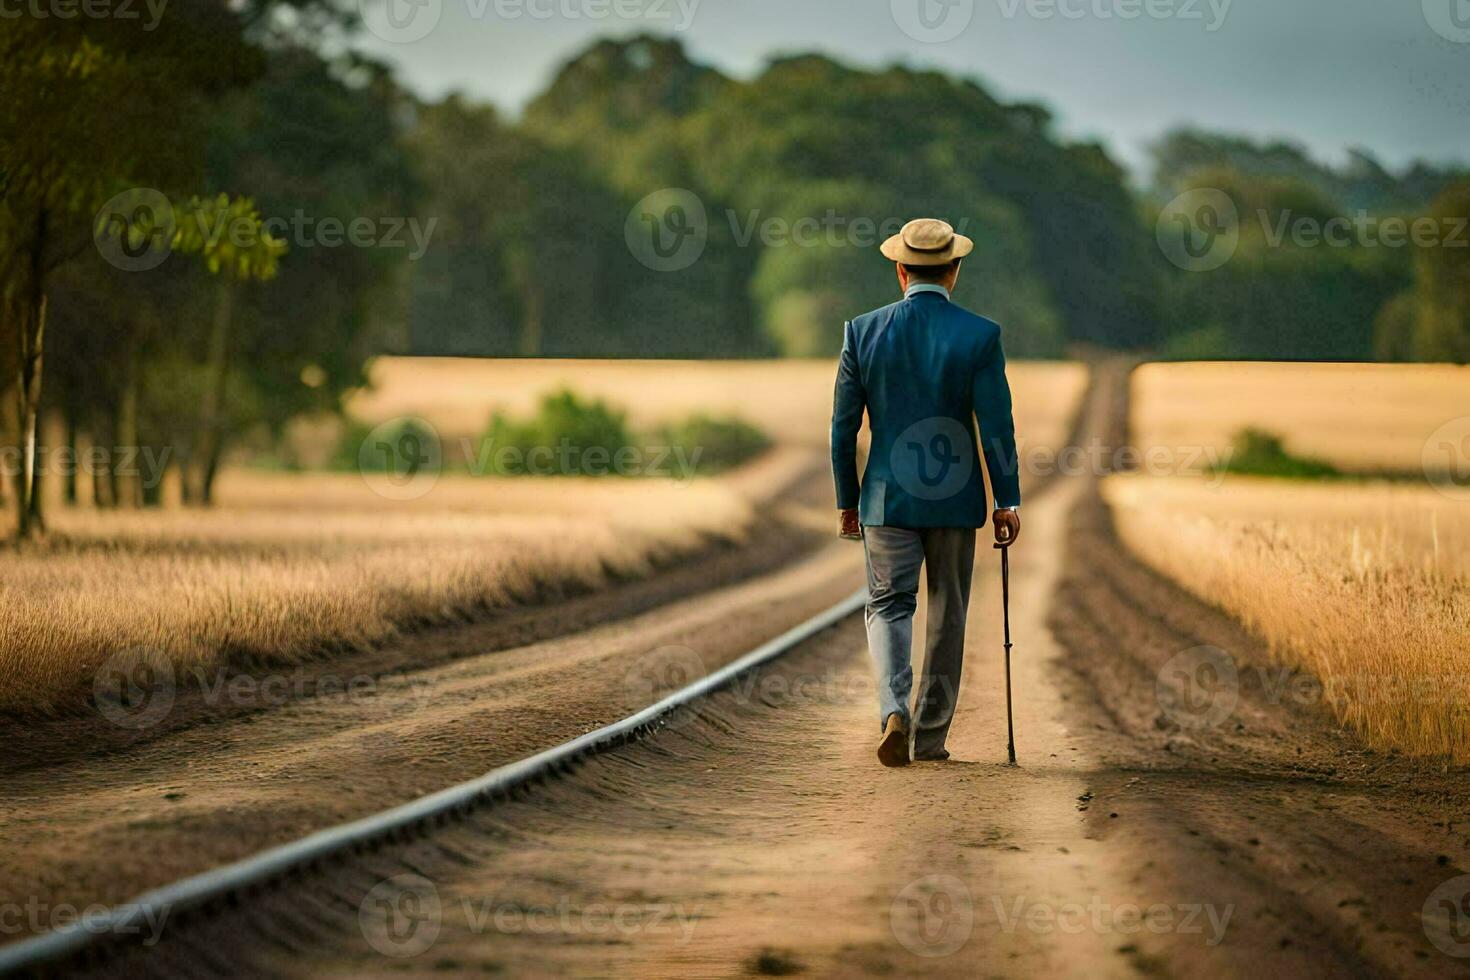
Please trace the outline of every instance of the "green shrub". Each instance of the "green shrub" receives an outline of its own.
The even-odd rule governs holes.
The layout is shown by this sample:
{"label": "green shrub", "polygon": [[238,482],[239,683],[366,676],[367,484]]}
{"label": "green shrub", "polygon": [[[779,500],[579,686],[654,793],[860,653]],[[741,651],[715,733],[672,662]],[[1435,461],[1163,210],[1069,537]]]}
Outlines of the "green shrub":
{"label": "green shrub", "polygon": [[737,418],[695,414],[640,437],[627,426],[626,413],[599,399],[583,399],[565,388],[542,397],[534,416],[521,420],[497,411],[492,417],[482,439],[476,471],[502,475],[563,475],[582,476],[627,475],[686,478],[696,472],[715,473],[737,466],[770,447],[770,441],[761,430]]}
{"label": "green shrub", "polygon": [[612,471],[612,461],[620,451],[634,445],[627,425],[625,412],[615,409],[600,399],[583,400],[568,388],[544,395],[533,418],[518,421],[498,412],[493,415],[484,436],[488,450],[485,462],[489,472],[507,475],[601,475]]}
{"label": "green shrub", "polygon": [[1282,437],[1267,431],[1251,427],[1238,430],[1233,439],[1233,452],[1222,469],[1230,473],[1303,479],[1326,479],[1342,476],[1337,468],[1322,460],[1294,455],[1286,449]]}
{"label": "green shrub", "polygon": [[700,414],[695,414],[680,422],[665,426],[659,433],[665,444],[672,448],[679,449],[705,473],[716,473],[735,467],[753,458],[770,447],[771,443],[764,431],[736,417],[717,417]]}
{"label": "green shrub", "polygon": [[384,427],[372,426],[349,418],[330,463],[331,468],[337,470],[388,473],[405,473],[424,466],[438,468],[442,463],[442,449],[437,433],[423,420],[406,416]]}

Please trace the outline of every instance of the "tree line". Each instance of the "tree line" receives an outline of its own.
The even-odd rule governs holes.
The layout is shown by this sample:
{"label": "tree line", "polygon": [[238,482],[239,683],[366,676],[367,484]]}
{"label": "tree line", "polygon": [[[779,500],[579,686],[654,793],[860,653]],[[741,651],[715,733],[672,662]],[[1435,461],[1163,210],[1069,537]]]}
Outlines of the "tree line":
{"label": "tree line", "polygon": [[[170,10],[149,32],[119,19],[11,20],[0,35],[0,389],[9,500],[22,536],[45,528],[40,482],[61,480],[65,497],[125,508],[157,502],[159,486],[120,463],[125,453],[149,446],[177,472],[186,504],[209,504],[221,462],[241,443],[269,446],[295,417],[339,410],[344,395],[365,383],[365,362],[380,352],[488,356],[825,356],[835,352],[844,318],[892,299],[894,286],[875,249],[881,235],[918,213],[944,215],[977,241],[957,298],[1003,322],[1012,356],[1062,356],[1076,343],[1205,357],[1470,359],[1470,252],[1446,242],[1380,248],[1355,231],[1341,244],[1309,243],[1296,233],[1300,221],[1432,219],[1447,237],[1470,206],[1465,173],[1422,164],[1391,174],[1362,151],[1334,170],[1294,147],[1186,130],[1153,147],[1155,170],[1142,191],[1099,144],[1061,139],[1044,106],[999,101],[977,80],[903,67],[864,71],[817,54],[778,58],[752,80],[736,80],[689,58],[679,42],[652,37],[598,41],[567,62],[518,120],[460,95],[430,104],[411,95],[387,67],[352,51],[353,11],[329,0],[206,0]],[[1172,224],[1171,204],[1197,190],[1224,193],[1239,219],[1228,262],[1205,272],[1169,260],[1169,234],[1193,249],[1215,231]],[[45,466],[59,448],[97,461],[84,469]],[[680,248],[695,235],[689,261],[664,262],[658,241]],[[60,420],[61,445],[46,445],[43,417]]]}

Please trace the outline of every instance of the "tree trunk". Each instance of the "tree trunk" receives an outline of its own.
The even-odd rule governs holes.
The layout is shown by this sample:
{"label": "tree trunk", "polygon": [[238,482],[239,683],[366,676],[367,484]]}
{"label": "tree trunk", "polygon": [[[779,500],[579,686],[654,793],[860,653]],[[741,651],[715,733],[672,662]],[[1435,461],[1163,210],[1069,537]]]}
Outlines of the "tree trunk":
{"label": "tree trunk", "polygon": [[[120,451],[126,454],[135,453],[139,443],[138,418],[139,390],[136,338],[124,345],[121,369],[121,386],[114,430],[115,444],[109,448],[109,458],[115,462]],[[115,501],[118,506],[136,509],[144,505],[144,497],[141,472],[135,468],[131,473],[114,473]]]}
{"label": "tree trunk", "polygon": [[92,493],[93,505],[99,509],[109,509],[116,506],[116,488],[113,471],[113,462],[109,447],[115,443],[115,423],[114,413],[95,407],[89,414],[89,439],[92,448],[94,467],[92,471],[93,489]]}
{"label": "tree trunk", "polygon": [[159,473],[159,481],[151,484],[141,485],[141,505],[150,508],[159,507],[164,503],[163,492],[163,480],[167,472],[166,468],[163,473]]}
{"label": "tree trunk", "polygon": [[544,301],[541,282],[537,279],[533,264],[523,248],[513,247],[508,257],[509,270],[519,292],[522,304],[522,319],[518,347],[520,355],[530,357],[540,357],[544,351]]}
{"label": "tree trunk", "polygon": [[[218,282],[215,311],[211,326],[206,357],[206,380],[198,434],[191,452],[190,468],[194,471],[192,494],[196,502],[206,506],[211,505],[213,478],[223,444],[222,421],[221,417],[228,374],[229,338],[233,312],[235,283],[226,275],[222,275]],[[190,482],[186,473],[186,484]]]}
{"label": "tree trunk", "polygon": [[[14,403],[9,385],[14,379],[0,379],[0,433],[0,448],[3,452],[0,457],[3,462],[3,478],[0,478],[0,509],[8,510],[10,506],[10,495],[12,488],[12,466],[18,466],[18,439],[13,445],[10,441],[11,435],[18,432],[18,426],[14,425],[7,408]],[[0,316],[5,316],[13,320],[19,319],[10,303],[2,303],[0,307]],[[12,456],[11,449],[16,449],[16,455]]]}
{"label": "tree trunk", "polygon": [[212,446],[209,456],[205,464],[202,487],[202,502],[206,507],[212,505],[214,499],[213,495],[215,482],[219,470],[223,449],[223,440],[217,440]]}
{"label": "tree trunk", "polygon": [[69,392],[62,409],[64,430],[63,444],[69,456],[68,464],[63,472],[63,499],[67,505],[74,507],[79,503],[78,474],[80,469],[79,456],[81,450],[75,398]]}
{"label": "tree trunk", "polygon": [[91,414],[84,405],[79,407],[74,436],[72,440],[74,459],[72,483],[75,489],[74,505],[78,507],[97,507],[95,479],[97,463],[93,433],[89,421]]}
{"label": "tree trunk", "polygon": [[18,380],[18,397],[21,463],[16,485],[17,505],[17,536],[23,540],[45,530],[39,495],[34,492],[38,484],[37,471],[38,418],[41,388],[46,307],[45,275],[43,260],[48,220],[46,211],[42,210],[38,216],[30,254],[27,285],[29,289],[21,319]]}
{"label": "tree trunk", "polygon": [[542,289],[540,285],[532,283],[527,285],[523,292],[522,354],[532,357],[541,357],[544,351],[544,318]]}
{"label": "tree trunk", "polygon": [[43,483],[45,468],[42,461],[47,451],[46,433],[38,413],[34,425],[35,432],[34,439],[33,461],[31,469],[31,481],[29,489],[29,515],[31,526],[35,532],[45,532],[43,514]]}

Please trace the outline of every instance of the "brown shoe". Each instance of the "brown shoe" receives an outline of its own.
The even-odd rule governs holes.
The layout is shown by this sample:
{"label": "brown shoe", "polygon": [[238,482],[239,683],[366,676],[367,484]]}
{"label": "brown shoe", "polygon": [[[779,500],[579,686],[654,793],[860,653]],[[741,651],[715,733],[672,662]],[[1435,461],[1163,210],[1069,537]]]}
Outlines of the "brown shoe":
{"label": "brown shoe", "polygon": [[893,713],[888,716],[884,732],[879,744],[877,754],[881,764],[888,767],[904,767],[910,762],[909,747],[909,734],[908,727],[903,718],[897,713]]}

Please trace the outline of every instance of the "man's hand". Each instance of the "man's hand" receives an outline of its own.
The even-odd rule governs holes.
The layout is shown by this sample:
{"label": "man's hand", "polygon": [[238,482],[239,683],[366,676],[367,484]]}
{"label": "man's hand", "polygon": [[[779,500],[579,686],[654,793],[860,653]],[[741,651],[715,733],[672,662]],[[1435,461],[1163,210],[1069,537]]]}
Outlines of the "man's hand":
{"label": "man's hand", "polygon": [[1019,515],[1016,511],[1002,508],[994,511],[992,520],[996,543],[1003,546],[1008,546],[1014,543],[1019,534],[1021,525]]}
{"label": "man's hand", "polygon": [[859,512],[857,508],[839,510],[839,537],[851,540],[862,540],[862,531],[859,519]]}

